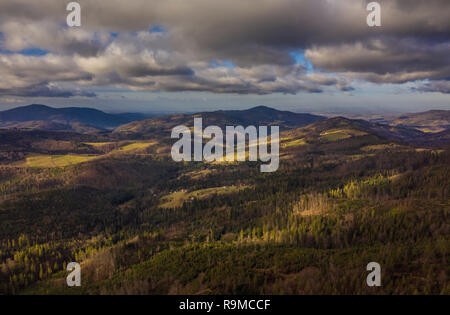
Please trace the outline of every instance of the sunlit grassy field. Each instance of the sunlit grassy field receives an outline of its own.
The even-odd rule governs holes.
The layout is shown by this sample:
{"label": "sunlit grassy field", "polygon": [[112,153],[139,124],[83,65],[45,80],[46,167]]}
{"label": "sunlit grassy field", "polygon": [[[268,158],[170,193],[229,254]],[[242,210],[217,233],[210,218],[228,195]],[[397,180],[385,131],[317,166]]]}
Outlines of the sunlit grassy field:
{"label": "sunlit grassy field", "polygon": [[98,156],[74,155],[69,154],[67,155],[40,155],[32,156],[28,157],[24,163],[24,166],[38,168],[43,168],[62,167],[79,164],[85,162],[98,158]]}
{"label": "sunlit grassy field", "polygon": [[126,145],[120,148],[119,151],[129,151],[137,149],[144,149],[153,145],[157,143],[152,142],[148,143],[149,142],[136,142],[138,143],[134,143]]}
{"label": "sunlit grassy field", "polygon": [[337,129],[335,130],[331,130],[324,132],[320,134],[320,139],[322,139],[328,141],[337,141],[349,138],[355,136],[362,136],[368,134],[366,133],[361,131],[349,129]]}
{"label": "sunlit grassy field", "polygon": [[303,139],[299,139],[295,140],[283,143],[282,146],[282,147],[286,148],[288,147],[292,147],[304,145],[307,145],[307,142]]}
{"label": "sunlit grassy field", "polygon": [[[76,165],[82,163],[107,156],[107,154],[101,155],[80,155],[76,154],[56,155],[47,155],[44,154],[40,155],[35,155],[27,157],[26,160],[16,165],[22,167],[22,166],[37,168],[43,168],[64,167],[72,165]],[[156,143],[140,142],[136,142],[123,146],[116,150],[112,151],[121,153],[125,152],[129,152],[135,150],[144,149]],[[98,147],[111,144],[114,144],[114,142],[103,142],[101,143],[85,143],[87,144]]]}
{"label": "sunlit grassy field", "polygon": [[100,147],[102,146],[114,144],[114,142],[86,142],[85,144],[95,147]]}

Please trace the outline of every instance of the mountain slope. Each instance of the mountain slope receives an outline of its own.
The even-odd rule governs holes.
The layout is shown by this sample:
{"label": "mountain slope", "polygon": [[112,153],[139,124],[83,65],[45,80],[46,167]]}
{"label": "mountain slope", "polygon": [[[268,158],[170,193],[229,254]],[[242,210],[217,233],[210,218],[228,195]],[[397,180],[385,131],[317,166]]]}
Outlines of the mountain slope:
{"label": "mountain slope", "polygon": [[7,128],[31,129],[48,130],[59,130],[85,132],[106,129],[111,129],[134,120],[142,119],[147,117],[141,114],[109,114],[95,109],[85,108],[54,108],[43,105],[34,104],[28,106],[20,107],[5,111],[0,112],[0,128]]}
{"label": "mountain slope", "polygon": [[374,121],[379,123],[388,124],[392,126],[400,127],[413,128],[424,132],[435,133],[444,131],[450,129],[450,110],[432,110],[424,112],[405,114],[395,117],[387,118]]}
{"label": "mountain slope", "polygon": [[363,120],[354,120],[342,117],[334,117],[311,124],[293,131],[294,133],[298,131],[298,132],[306,134],[311,138],[319,138],[324,135],[340,131],[348,131],[352,134],[359,133],[371,134],[380,138],[392,141],[400,141],[407,142],[425,136],[425,133],[414,129],[399,127],[393,127],[381,124],[373,123]]}
{"label": "mountain slope", "polygon": [[193,126],[195,117],[203,117],[203,127],[208,126],[215,125],[223,128],[228,125],[238,126],[265,125],[269,126],[274,125],[280,126],[280,130],[286,130],[307,125],[317,121],[325,119],[325,117],[309,114],[302,114],[285,111],[280,111],[268,107],[261,106],[245,110],[239,110],[204,112],[190,115],[186,114],[160,117],[155,117],[139,121],[132,122],[119,127],[115,131],[115,133],[142,135],[170,134],[170,130],[176,126],[180,125],[184,125],[189,127]]}
{"label": "mountain slope", "polygon": [[[226,163],[175,163],[169,158],[170,142],[156,137],[150,141],[117,140],[117,133],[73,134],[66,132],[18,131],[14,130],[0,131],[0,159],[5,161],[0,170],[0,294],[281,294],[369,294],[414,293],[447,294],[450,288],[441,271],[446,271],[449,242],[448,227],[450,163],[448,151],[423,150],[388,139],[401,137],[419,139],[429,135],[417,131],[337,117],[281,132],[280,166],[277,172],[261,175],[258,162]],[[366,266],[369,261],[379,261],[387,272],[383,277],[383,286],[375,291],[366,285]],[[82,287],[68,288],[65,281],[67,261],[76,261],[82,265]],[[170,137],[170,129],[164,123],[192,122],[193,115],[178,115],[147,121],[145,127],[165,128],[163,137]],[[231,117],[223,113],[210,118],[222,123],[228,120],[234,124],[248,117]],[[267,119],[264,112],[258,119]],[[166,143],[169,150],[161,150]]]}
{"label": "mountain slope", "polygon": [[448,148],[450,145],[450,129],[446,129],[445,131],[434,133],[428,133],[420,137],[413,139],[410,143],[414,145],[429,148]]}

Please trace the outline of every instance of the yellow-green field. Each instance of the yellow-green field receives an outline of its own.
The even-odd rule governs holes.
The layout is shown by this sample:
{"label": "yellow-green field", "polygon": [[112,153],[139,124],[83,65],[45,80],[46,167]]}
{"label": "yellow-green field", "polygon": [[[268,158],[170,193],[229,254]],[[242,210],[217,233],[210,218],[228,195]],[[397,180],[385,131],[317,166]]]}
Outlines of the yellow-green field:
{"label": "yellow-green field", "polygon": [[98,156],[77,155],[73,155],[69,154],[70,155],[38,155],[27,157],[24,163],[24,166],[38,168],[43,168],[62,167],[79,164],[85,162],[98,158]]}
{"label": "yellow-green field", "polygon": [[213,173],[216,170],[209,169],[205,169],[201,170],[197,170],[184,174],[192,179],[199,179],[203,177],[207,176]]}
{"label": "yellow-green field", "polygon": [[182,206],[184,202],[192,198],[204,199],[216,194],[220,195],[232,193],[237,192],[241,190],[246,188],[246,186],[228,186],[224,187],[218,187],[199,190],[191,192],[188,192],[184,190],[175,192],[162,198],[161,197],[161,201],[160,208],[177,208]]}
{"label": "yellow-green field", "polygon": [[425,133],[437,133],[442,132],[446,130],[446,128],[442,128],[438,127],[435,128],[431,127],[420,127],[418,128],[414,128]]}
{"label": "yellow-green field", "polygon": [[[150,143],[146,142],[136,142],[124,146],[107,154],[99,155],[81,155],[77,154],[55,155],[33,155],[26,158],[26,160],[15,165],[23,168],[23,166],[37,168],[44,168],[63,167],[80,164],[86,162],[96,159],[106,157],[114,152],[119,153],[129,152],[134,150],[143,149],[155,144],[154,142]],[[86,144],[99,147],[105,145],[114,144],[114,142],[104,142],[102,143],[86,143]]]}
{"label": "yellow-green field", "polygon": [[100,147],[102,146],[114,144],[114,142],[87,142],[84,144],[89,145],[95,147]]}
{"label": "yellow-green field", "polygon": [[299,139],[291,141],[282,143],[282,147],[285,148],[298,146],[307,145],[307,142],[303,139]]}
{"label": "yellow-green field", "polygon": [[[115,151],[130,151],[138,149],[144,149],[157,143],[155,142],[134,142],[136,143],[131,143],[123,145]],[[84,144],[89,145],[95,147],[101,147],[109,145],[115,145],[113,144],[121,145],[117,142],[87,142]]]}
{"label": "yellow-green field", "polygon": [[[234,158],[232,161],[228,161],[225,156],[222,158],[215,161],[209,163],[216,165],[223,164],[233,164],[241,162],[239,160],[238,162],[238,157],[237,153],[234,154]],[[245,160],[248,161],[249,159],[249,152],[246,148],[245,155]]]}
{"label": "yellow-green field", "polygon": [[151,143],[145,142],[136,142],[138,143],[134,143],[126,145],[118,149],[118,151],[130,151],[138,149],[144,149],[157,143],[153,142],[149,142]]}
{"label": "yellow-green field", "polygon": [[350,155],[346,156],[346,159],[344,160],[350,161],[354,161],[359,160],[364,158],[369,157],[375,156],[375,154],[358,154],[354,155]]}
{"label": "yellow-green field", "polygon": [[327,141],[337,141],[345,139],[352,137],[362,136],[367,134],[366,132],[350,129],[335,129],[337,130],[332,130],[324,132],[320,134],[320,138]]}
{"label": "yellow-green field", "polygon": [[386,144],[372,145],[366,146],[361,148],[362,151],[375,151],[384,150],[395,149],[399,149],[403,147],[397,144],[391,143],[390,144]]}

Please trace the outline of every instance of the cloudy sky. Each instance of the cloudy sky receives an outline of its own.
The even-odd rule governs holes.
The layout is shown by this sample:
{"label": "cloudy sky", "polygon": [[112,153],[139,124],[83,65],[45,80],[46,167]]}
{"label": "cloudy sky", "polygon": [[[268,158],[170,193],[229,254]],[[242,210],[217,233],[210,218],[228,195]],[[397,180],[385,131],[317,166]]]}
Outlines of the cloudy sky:
{"label": "cloudy sky", "polygon": [[401,112],[427,110],[433,108],[450,109],[450,0],[380,0],[382,11],[382,27],[367,26],[367,0],[80,0],[82,26],[70,28],[66,23],[68,0],[0,0],[0,109],[33,103],[61,106],[88,106],[110,111],[174,112],[238,108],[265,105],[298,111],[333,112]]}

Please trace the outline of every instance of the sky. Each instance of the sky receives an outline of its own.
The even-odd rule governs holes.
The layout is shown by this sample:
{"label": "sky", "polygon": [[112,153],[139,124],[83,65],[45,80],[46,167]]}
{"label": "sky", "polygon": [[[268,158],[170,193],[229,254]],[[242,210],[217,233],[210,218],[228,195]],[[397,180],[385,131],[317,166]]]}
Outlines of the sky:
{"label": "sky", "polygon": [[261,105],[300,112],[333,113],[398,113],[450,108],[450,4],[448,0],[381,0],[381,27],[369,27],[366,21],[368,0],[172,0],[78,0],[81,7],[81,27],[69,27],[66,21],[68,0],[1,0],[0,5],[0,110],[36,103],[59,107],[72,106],[93,107],[109,112],[171,113],[205,111],[221,109],[243,109]]}

